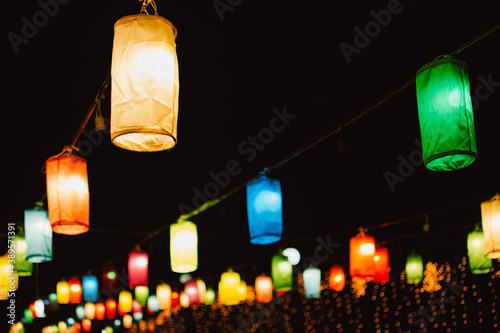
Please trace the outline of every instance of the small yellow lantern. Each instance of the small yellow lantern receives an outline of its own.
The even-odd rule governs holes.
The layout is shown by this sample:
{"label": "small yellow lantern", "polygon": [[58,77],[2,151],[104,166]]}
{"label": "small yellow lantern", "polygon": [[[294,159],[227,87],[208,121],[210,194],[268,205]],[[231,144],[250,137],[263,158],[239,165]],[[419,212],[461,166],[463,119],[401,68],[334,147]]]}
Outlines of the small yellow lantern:
{"label": "small yellow lantern", "polygon": [[157,285],[156,291],[156,295],[158,299],[159,303],[159,309],[162,310],[170,309],[171,305],[171,289],[169,285],[165,283],[164,283]]}
{"label": "small yellow lantern", "polygon": [[241,281],[240,279],[240,275],[229,268],[227,272],[225,272],[221,275],[221,279],[219,283],[219,302],[223,304],[230,305],[237,305],[240,301],[240,296],[242,296],[238,294],[238,287]]}
{"label": "small yellow lantern", "polygon": [[177,35],[177,29],[169,21],[162,17],[155,15],[136,14],[123,17],[115,23],[111,71],[112,80],[111,103],[111,140],[116,146],[133,151],[146,152],[160,151],[170,149],[177,143],[177,125],[179,86],[179,78],[175,39]]}
{"label": "small yellow lantern", "polygon": [[500,257],[500,196],[497,192],[497,194],[489,200],[485,201],[481,203],[481,210],[482,224],[484,235],[484,241],[485,257],[494,259]]}
{"label": "small yellow lantern", "polygon": [[189,221],[179,220],[178,222],[171,225],[170,228],[170,245],[171,267],[172,271],[179,273],[184,273],[191,272],[197,269],[198,261],[198,243],[197,228],[195,224]]}
{"label": "small yellow lantern", "polygon": [[64,280],[63,280],[59,282],[58,282],[56,287],[57,299],[57,300],[59,304],[68,304],[70,300],[70,295],[69,297],[70,291],[69,283]]}

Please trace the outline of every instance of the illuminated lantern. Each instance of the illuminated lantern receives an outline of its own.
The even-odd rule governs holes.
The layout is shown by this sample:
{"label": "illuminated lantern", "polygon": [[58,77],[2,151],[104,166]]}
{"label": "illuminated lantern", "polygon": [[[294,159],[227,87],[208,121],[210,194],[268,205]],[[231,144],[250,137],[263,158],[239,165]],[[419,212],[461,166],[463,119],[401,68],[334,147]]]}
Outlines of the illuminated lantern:
{"label": "illuminated lantern", "polygon": [[103,266],[102,269],[102,289],[110,291],[113,294],[117,293],[118,289],[117,277],[117,273],[115,268],[111,266]]}
{"label": "illuminated lantern", "polygon": [[106,318],[109,319],[115,319],[116,317],[116,312],[117,306],[116,301],[112,299],[108,299],[105,303],[106,311]]}
{"label": "illuminated lantern", "polygon": [[61,304],[68,304],[70,300],[69,293],[70,295],[70,288],[68,283],[64,280],[63,280],[59,282],[58,282],[56,287],[57,299],[58,303]]}
{"label": "illuminated lantern", "polygon": [[312,297],[317,299],[320,295],[321,289],[321,270],[317,268],[313,267],[308,267],[310,268],[305,269],[303,273],[304,288],[305,292],[305,297],[310,298]]}
{"label": "illuminated lantern", "polygon": [[172,271],[179,273],[184,273],[191,272],[197,269],[198,261],[198,243],[197,228],[195,224],[189,221],[178,220],[180,221],[171,225],[170,228],[170,249],[171,267]]}
{"label": "illuminated lantern", "polygon": [[344,289],[345,285],[345,275],[343,267],[338,265],[336,265],[330,268],[329,283],[330,289],[337,291],[341,291]]}
{"label": "illuminated lantern", "polygon": [[281,294],[288,291],[292,289],[293,281],[293,271],[292,266],[289,262],[287,257],[281,254],[277,254],[272,257],[271,264],[271,274],[273,282],[274,288],[278,294]]}
{"label": "illuminated lantern", "polygon": [[88,231],[89,227],[89,193],[87,171],[87,165],[85,159],[71,154],[71,148],[65,147],[62,153],[52,157],[47,160],[45,165],[47,189],[47,199],[50,223],[53,231],[60,234],[73,235],[84,233]]}
{"label": "illuminated lantern", "polygon": [[181,291],[180,295],[179,296],[179,303],[181,307],[185,308],[189,307],[190,303],[189,300],[189,296],[184,292],[186,291]]}
{"label": "illuminated lantern", "polygon": [[97,277],[93,275],[87,275],[82,277],[82,282],[83,300],[87,302],[91,302],[94,303],[97,301],[98,295],[98,284]]}
{"label": "illuminated lantern", "polygon": [[390,270],[389,263],[389,257],[387,248],[376,247],[373,258],[374,262],[374,274],[373,283],[385,283],[389,282],[389,274]]}
{"label": "illuminated lantern", "polygon": [[126,329],[130,329],[132,326],[133,321],[133,317],[129,314],[127,314],[123,316],[123,327]]}
{"label": "illuminated lantern", "polygon": [[482,274],[490,272],[492,267],[492,259],[485,257],[484,235],[482,230],[474,230],[468,234],[467,241],[467,248],[468,252],[469,264],[470,269],[473,274]]}
{"label": "illuminated lantern", "polygon": [[69,288],[69,302],[72,303],[81,303],[82,299],[82,288],[81,284],[79,280],[75,278],[73,278],[68,280]]}
{"label": "illuminated lantern", "polygon": [[59,305],[56,293],[50,293],[48,296],[49,306],[50,312],[51,312],[55,313],[59,311]]}
{"label": "illuminated lantern", "polygon": [[255,285],[256,301],[260,303],[268,303],[272,301],[273,293],[273,288],[272,279],[267,276],[263,275],[259,276],[255,279]]}
{"label": "illuminated lantern", "polygon": [[197,279],[196,282],[199,295],[199,302],[201,303],[205,303],[206,289],[206,285],[203,280],[199,279]]}
{"label": "illuminated lantern", "polygon": [[8,293],[11,291],[15,291],[18,287],[18,274],[14,273],[11,266],[10,267],[9,261],[15,259],[15,255],[10,254],[13,258],[9,258],[9,253],[8,252],[0,258],[0,290],[4,291],[4,296],[8,296],[3,299],[9,299]]}
{"label": "illuminated lantern", "polygon": [[422,281],[423,277],[423,263],[422,256],[417,254],[412,254],[408,256],[406,263],[406,270],[407,282],[409,283],[416,284]]}
{"label": "illuminated lantern", "polygon": [[15,266],[14,270],[16,271],[19,276],[30,276],[32,273],[33,263],[27,260],[27,243],[24,235],[18,234],[14,237],[15,251]]}
{"label": "illuminated lantern", "polygon": [[268,244],[276,242],[281,239],[282,229],[282,198],[280,181],[268,178],[264,174],[247,184],[246,190],[247,192],[247,211],[251,244]]}
{"label": "illuminated lantern", "polygon": [[89,332],[91,331],[91,327],[92,323],[90,319],[89,318],[85,318],[81,320],[82,330],[85,332]]}
{"label": "illuminated lantern", "polygon": [[357,236],[350,238],[350,277],[356,277],[361,278],[367,280],[372,280],[374,276],[375,270],[375,266],[373,257],[375,252],[375,241],[373,237],[365,235],[362,231]]}
{"label": "illuminated lantern", "polygon": [[59,333],[65,333],[68,327],[66,323],[66,322],[63,321],[59,321],[57,326],[58,326]]}
{"label": "illuminated lantern", "polygon": [[176,308],[179,304],[179,293],[176,291],[172,291],[171,294],[171,308]]}
{"label": "illuminated lantern", "polygon": [[37,318],[36,314],[35,303],[33,302],[32,301],[29,305],[29,311],[30,311],[33,318]]}
{"label": "illuminated lantern", "polygon": [[240,301],[238,293],[237,288],[240,284],[240,275],[229,268],[227,272],[225,272],[221,275],[221,279],[219,282],[219,302],[226,305],[237,305]]}
{"label": "illuminated lantern", "polygon": [[95,305],[96,304],[87,302],[84,306],[85,313],[85,317],[89,319],[95,319]]}
{"label": "illuminated lantern", "polygon": [[156,293],[159,303],[159,309],[162,310],[170,309],[171,305],[171,289],[169,285],[164,283],[157,285]]}
{"label": "illuminated lantern", "polygon": [[79,304],[81,305],[76,306],[75,311],[76,316],[78,320],[81,320],[85,318],[85,309],[84,305],[83,305]]}
{"label": "illuminated lantern", "polygon": [[138,301],[134,299],[132,302],[132,314],[135,314],[141,312],[142,314],[142,306]]}
{"label": "illuminated lantern", "polygon": [[241,280],[239,284],[236,289],[239,301],[243,301],[246,300],[248,290],[247,285],[245,281]]}
{"label": "illuminated lantern", "polygon": [[134,291],[135,295],[135,299],[141,306],[145,306],[147,305],[147,301],[149,294],[149,288],[145,286],[137,286]]}
{"label": "illuminated lantern", "polygon": [[485,256],[488,258],[500,258],[500,196],[497,192],[497,194],[489,200],[481,203],[481,208],[482,226],[484,233],[484,238]]}
{"label": "illuminated lantern", "polygon": [[41,209],[41,204],[38,203],[36,208],[24,211],[24,224],[25,238],[27,245],[26,259],[31,262],[38,263],[52,261],[52,231],[48,217],[48,211]]}
{"label": "illuminated lantern", "polygon": [[95,319],[98,320],[104,320],[106,316],[106,307],[104,303],[100,302],[99,302],[95,304]]}
{"label": "illuminated lantern", "polygon": [[71,317],[68,317],[66,321],[68,327],[73,327],[73,326],[75,323],[75,319]]}
{"label": "illuminated lantern", "polygon": [[29,324],[33,323],[33,317],[30,310],[29,309],[25,309],[24,312],[24,317],[26,321],[27,324]]}
{"label": "illuminated lantern", "polygon": [[449,58],[444,58],[425,65],[418,70],[416,76],[416,86],[418,113],[422,140],[422,150],[424,162],[427,169],[437,171],[446,171],[460,169],[470,164],[475,160],[477,153],[472,106],[467,65],[460,60]]}
{"label": "illuminated lantern", "polygon": [[36,314],[36,318],[42,318],[46,316],[45,313],[45,305],[44,300],[40,299],[37,299],[34,303],[34,309]]}
{"label": "illuminated lantern", "polygon": [[113,322],[113,326],[118,329],[119,328],[120,328],[122,323],[119,319],[115,319]]}
{"label": "illuminated lantern", "polygon": [[216,299],[216,294],[214,290],[210,287],[209,286],[206,290],[205,297],[205,304],[210,305],[214,303]]}
{"label": "illuminated lantern", "polygon": [[150,313],[155,313],[159,311],[160,310],[159,306],[159,302],[157,296],[155,295],[151,295],[148,297],[147,304],[147,308]]}
{"label": "illuminated lantern", "polygon": [[282,254],[287,257],[290,264],[294,266],[298,264],[300,261],[300,257],[301,259],[300,253],[297,249],[293,248],[289,247],[291,248],[286,248],[286,249],[282,251]]}
{"label": "illuminated lantern", "polygon": [[129,254],[128,263],[129,287],[130,289],[134,289],[137,286],[148,286],[148,254],[144,252],[134,251]]}
{"label": "illuminated lantern", "polygon": [[81,324],[79,322],[75,322],[73,326],[73,330],[77,333],[80,333],[81,331]]}
{"label": "illuminated lantern", "polygon": [[200,301],[198,287],[196,281],[190,281],[185,283],[184,293],[188,296],[189,301],[189,305],[200,304]]}
{"label": "illuminated lantern", "polygon": [[111,140],[116,146],[133,151],[148,152],[167,150],[173,147],[176,143],[179,88],[179,81],[175,39],[178,31],[169,21],[162,17],[154,15],[135,14],[123,17],[115,23],[111,71],[112,80],[111,101]]}
{"label": "illuminated lantern", "polygon": [[125,290],[124,290],[119,293],[118,304],[117,309],[118,307],[118,313],[119,315],[123,315],[132,311],[132,302],[133,298],[131,293]]}

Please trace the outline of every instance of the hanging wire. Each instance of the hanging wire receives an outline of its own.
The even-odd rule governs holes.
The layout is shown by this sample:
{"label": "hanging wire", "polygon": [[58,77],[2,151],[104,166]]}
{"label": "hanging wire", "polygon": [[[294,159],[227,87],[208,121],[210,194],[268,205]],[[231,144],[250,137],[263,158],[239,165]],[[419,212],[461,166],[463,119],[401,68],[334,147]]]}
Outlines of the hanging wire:
{"label": "hanging wire", "polygon": [[155,4],[154,0],[138,0],[143,2],[142,5],[140,12],[140,14],[143,13],[147,14],[145,15],[150,15],[147,10],[147,6],[150,5],[152,6],[155,12],[155,16],[158,16],[156,2]]}

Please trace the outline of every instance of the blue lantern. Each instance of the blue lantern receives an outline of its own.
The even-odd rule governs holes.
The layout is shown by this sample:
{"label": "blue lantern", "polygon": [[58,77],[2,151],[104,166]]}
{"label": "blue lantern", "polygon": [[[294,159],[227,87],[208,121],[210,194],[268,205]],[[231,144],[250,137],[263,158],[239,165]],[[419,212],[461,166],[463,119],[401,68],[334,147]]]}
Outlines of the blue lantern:
{"label": "blue lantern", "polygon": [[27,245],[27,250],[26,259],[31,262],[36,263],[40,263],[52,261],[52,231],[48,216],[48,212],[45,210],[37,203],[37,207],[29,210],[25,210],[24,214],[25,220],[24,222],[25,238]]}
{"label": "blue lantern", "polygon": [[304,270],[303,275],[304,286],[305,292],[305,297],[311,298],[309,297],[317,298],[320,296],[321,286],[321,270],[317,268],[311,267]]}
{"label": "blue lantern", "polygon": [[87,275],[82,277],[82,293],[83,299],[85,302],[89,302],[93,303],[97,302],[98,296],[98,281],[96,276],[92,275]]}
{"label": "blue lantern", "polygon": [[282,198],[280,181],[268,178],[264,175],[262,175],[247,185],[247,209],[250,237],[250,242],[254,244],[268,244],[276,242],[281,239],[282,229]]}

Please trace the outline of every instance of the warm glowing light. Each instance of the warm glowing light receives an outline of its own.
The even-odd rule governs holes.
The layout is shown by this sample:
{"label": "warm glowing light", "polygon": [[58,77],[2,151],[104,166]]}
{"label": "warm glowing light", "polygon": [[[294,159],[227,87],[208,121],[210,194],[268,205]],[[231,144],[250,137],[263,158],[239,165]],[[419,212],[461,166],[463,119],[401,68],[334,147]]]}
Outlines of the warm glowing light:
{"label": "warm glowing light", "polygon": [[365,243],[360,246],[359,251],[361,255],[370,255],[374,254],[375,248],[375,247],[373,244],[369,243]]}
{"label": "warm glowing light", "polygon": [[186,273],[191,272],[197,269],[198,261],[198,241],[197,228],[195,224],[189,221],[179,221],[170,226],[170,249],[171,267],[172,271],[179,273]]}
{"label": "warm glowing light", "polygon": [[296,265],[300,262],[300,257],[301,259],[300,253],[297,249],[293,248],[285,248],[287,249],[283,250],[282,254],[287,257],[290,264],[295,266]]}

